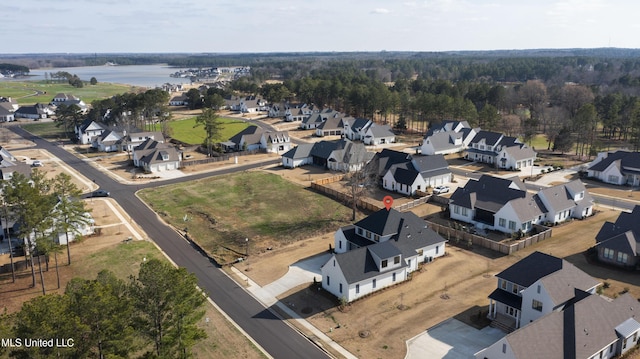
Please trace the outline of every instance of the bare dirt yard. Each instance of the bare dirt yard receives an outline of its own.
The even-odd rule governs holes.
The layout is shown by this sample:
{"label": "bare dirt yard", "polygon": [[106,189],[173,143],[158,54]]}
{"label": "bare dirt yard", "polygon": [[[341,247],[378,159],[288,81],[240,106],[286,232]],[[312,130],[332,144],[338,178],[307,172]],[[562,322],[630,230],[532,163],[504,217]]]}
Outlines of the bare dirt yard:
{"label": "bare dirt yard", "polygon": [[0,143],[2,143],[2,147],[4,147],[10,150],[18,148],[32,147],[36,145],[32,142],[27,140],[11,131],[11,130],[4,127],[0,127]]}
{"label": "bare dirt yard", "polygon": [[[478,313],[486,314],[488,310],[488,296],[497,284],[494,275],[536,250],[566,259],[591,275],[609,284],[604,294],[613,297],[626,290],[636,297],[640,297],[640,281],[636,273],[617,270],[588,262],[584,252],[595,244],[594,237],[604,221],[614,221],[620,212],[600,207],[596,215],[585,220],[571,222],[554,227],[552,238],[509,256],[505,256],[480,248],[468,249],[448,246],[447,255],[425,266],[408,281],[360,300],[340,310],[336,299],[314,288],[312,282],[281,295],[280,300],[355,355],[364,358],[402,358],[406,353],[405,341],[448,318],[455,317],[472,325],[481,325],[477,321]],[[253,256],[249,262],[236,265],[245,274],[261,285],[268,284],[286,273],[288,266],[296,261],[328,250],[328,246],[333,240],[332,233],[289,245],[278,250]],[[431,212],[438,211],[439,207],[432,206]]]}

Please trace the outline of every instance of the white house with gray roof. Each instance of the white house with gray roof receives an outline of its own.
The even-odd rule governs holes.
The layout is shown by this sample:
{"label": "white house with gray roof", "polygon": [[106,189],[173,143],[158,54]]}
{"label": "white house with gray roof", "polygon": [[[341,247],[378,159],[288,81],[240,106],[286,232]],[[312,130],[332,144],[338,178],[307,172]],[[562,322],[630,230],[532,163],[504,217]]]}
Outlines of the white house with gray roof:
{"label": "white house with gray roof", "polygon": [[445,254],[445,239],[426,226],[426,222],[411,212],[399,212],[394,209],[382,209],[354,224],[340,228],[335,234],[335,252],[322,268],[322,288],[338,297],[350,302],[379,290],[406,281],[409,273],[418,269],[420,264],[429,262]]}
{"label": "white house with gray roof", "polygon": [[497,168],[513,170],[520,170],[524,168],[533,166],[535,160],[537,155],[535,151],[524,144],[514,137],[505,136],[501,133],[481,130],[475,134],[464,152],[464,158],[468,160],[490,164]]}
{"label": "white house with gray roof", "polygon": [[424,137],[421,147],[421,152],[423,155],[448,154],[460,152],[464,150],[469,144],[475,135],[477,130],[470,127],[467,121],[443,121],[442,123],[429,129]]}
{"label": "white house with gray roof", "polygon": [[575,218],[580,219],[593,215],[593,199],[580,181],[574,181],[544,189],[535,194],[528,193],[522,182],[516,177],[506,179],[484,175],[477,180],[470,179],[465,186],[457,189],[451,196],[449,204],[450,218],[472,224],[477,228],[494,230],[509,233],[519,232],[526,233],[532,230],[534,224],[555,224]]}
{"label": "white house with gray roof", "polygon": [[374,153],[367,151],[365,146],[361,143],[356,143],[345,139],[333,141],[321,141],[309,144],[301,144],[291,149],[282,155],[282,163],[285,168],[293,168],[309,164],[312,164],[325,167],[331,170],[343,172],[349,172],[358,170],[366,164],[374,157]]}
{"label": "white house with gray roof", "polygon": [[423,155],[409,155],[407,161],[395,164],[390,167],[382,179],[382,184],[385,189],[407,195],[413,195],[418,191],[426,191],[428,187],[434,187],[451,183],[452,174],[443,155],[421,156]]}
{"label": "white house with gray roof", "polygon": [[380,125],[373,123],[368,128],[365,132],[363,139],[363,142],[367,145],[380,145],[392,143],[396,141],[395,135],[390,126],[386,125]]}
{"label": "white house with gray roof", "polygon": [[145,172],[150,173],[169,171],[178,169],[181,167],[182,157],[182,152],[177,150],[174,146],[156,141],[148,137],[148,139],[133,149],[132,158],[133,158],[134,166],[142,168]]}
{"label": "white house with gray roof", "polygon": [[620,150],[613,152],[604,152],[598,153],[597,157],[591,164],[588,169],[588,176],[593,177],[603,182],[618,185],[623,185],[640,186],[640,152],[633,152]]}
{"label": "white house with gray roof", "polygon": [[[475,354],[476,359],[574,358],[594,359],[618,357],[637,345],[640,338],[640,324],[636,318],[640,305],[637,300],[627,293],[621,295],[614,299],[606,298],[595,293],[599,282],[566,261],[540,252],[535,252],[497,275],[498,279],[498,287],[490,296],[490,317],[500,322],[497,326],[511,332],[497,342]],[[504,327],[504,323],[518,324],[509,328]]]}
{"label": "white house with gray roof", "polygon": [[565,305],[574,295],[574,288],[593,294],[600,283],[570,263],[563,259],[539,252],[535,252],[497,274],[497,287],[489,296],[490,303],[488,317],[494,321],[493,325],[509,332],[524,326]]}

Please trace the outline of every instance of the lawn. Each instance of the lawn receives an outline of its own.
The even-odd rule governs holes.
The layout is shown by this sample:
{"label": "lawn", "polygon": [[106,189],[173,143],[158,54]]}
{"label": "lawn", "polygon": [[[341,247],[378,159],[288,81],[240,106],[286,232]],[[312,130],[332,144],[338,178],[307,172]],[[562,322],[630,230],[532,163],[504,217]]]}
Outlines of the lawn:
{"label": "lawn", "polygon": [[53,97],[58,93],[64,93],[71,94],[78,97],[87,104],[97,99],[103,99],[108,98],[114,95],[129,92],[137,88],[120,84],[104,83],[99,83],[95,85],[85,84],[84,88],[76,88],[66,83],[47,83],[44,81],[0,81],[0,96],[14,98],[22,105],[40,103],[50,103]]}
{"label": "lawn", "polygon": [[316,235],[335,231],[338,227],[346,225],[350,217],[350,210],[341,204],[285,180],[279,176],[262,172],[245,172],[237,174],[223,176],[151,189],[143,190],[139,195],[168,222],[179,229],[187,228],[189,235],[213,257],[221,263],[226,263],[246,254],[248,237],[249,254],[265,251],[269,247],[274,248]]}
{"label": "lawn", "polygon": [[56,127],[57,122],[35,122],[22,125],[23,128],[33,134],[40,137],[52,140],[63,139],[68,139],[68,134],[64,132],[64,127]]}
{"label": "lawn", "polygon": [[[203,143],[205,138],[205,131],[203,126],[194,127],[196,124],[196,117],[173,121],[169,125],[172,132],[172,137],[181,142],[194,145],[198,145]],[[225,141],[242,130],[250,126],[248,123],[236,119],[220,117],[220,120],[223,124],[224,127],[219,137],[221,141]],[[156,130],[160,131],[160,125],[156,125]]]}

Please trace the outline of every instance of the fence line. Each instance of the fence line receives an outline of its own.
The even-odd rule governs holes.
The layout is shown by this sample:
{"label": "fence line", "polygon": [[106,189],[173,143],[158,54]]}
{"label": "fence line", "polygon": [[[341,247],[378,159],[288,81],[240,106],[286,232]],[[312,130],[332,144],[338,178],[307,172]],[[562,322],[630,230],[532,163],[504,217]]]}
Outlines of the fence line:
{"label": "fence line", "polygon": [[538,226],[538,229],[542,231],[534,235],[516,240],[511,243],[503,243],[494,241],[487,238],[439,224],[433,222],[427,221],[429,227],[445,238],[452,244],[460,244],[469,246],[476,245],[501,253],[509,255],[548,238],[552,237],[552,229],[547,227]]}

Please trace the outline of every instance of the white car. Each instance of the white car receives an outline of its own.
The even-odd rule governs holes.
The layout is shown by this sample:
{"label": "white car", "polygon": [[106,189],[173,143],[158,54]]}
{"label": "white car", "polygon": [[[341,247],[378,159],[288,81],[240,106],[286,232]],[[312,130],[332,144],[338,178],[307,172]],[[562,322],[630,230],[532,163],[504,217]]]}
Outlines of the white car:
{"label": "white car", "polygon": [[450,190],[451,189],[447,186],[441,185],[439,186],[438,186],[433,189],[433,193],[436,194],[448,193]]}
{"label": "white car", "polygon": [[32,166],[35,167],[42,167],[43,165],[43,163],[39,160],[35,160],[32,162]]}

